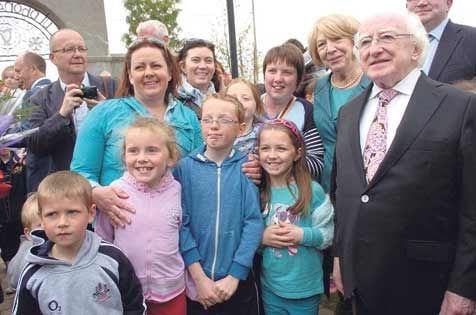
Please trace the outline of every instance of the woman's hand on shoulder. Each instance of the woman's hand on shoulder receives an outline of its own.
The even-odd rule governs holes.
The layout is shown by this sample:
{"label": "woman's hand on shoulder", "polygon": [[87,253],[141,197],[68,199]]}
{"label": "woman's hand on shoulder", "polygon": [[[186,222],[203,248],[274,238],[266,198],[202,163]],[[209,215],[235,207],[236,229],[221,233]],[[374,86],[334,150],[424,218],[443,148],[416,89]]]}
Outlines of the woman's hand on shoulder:
{"label": "woman's hand on shoulder", "polygon": [[124,228],[126,224],[131,224],[131,219],[125,212],[135,213],[133,206],[125,200],[129,197],[127,193],[121,189],[117,187],[111,186],[98,186],[93,189],[93,201],[96,205],[98,209],[104,213],[111,220],[111,224],[116,228],[120,227]]}

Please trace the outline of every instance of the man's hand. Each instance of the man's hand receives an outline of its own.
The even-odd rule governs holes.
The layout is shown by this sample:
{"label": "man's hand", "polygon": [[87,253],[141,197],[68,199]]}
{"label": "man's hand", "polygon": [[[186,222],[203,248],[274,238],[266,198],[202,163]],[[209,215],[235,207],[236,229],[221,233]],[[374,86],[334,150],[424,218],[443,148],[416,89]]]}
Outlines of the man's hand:
{"label": "man's hand", "polygon": [[95,187],[93,190],[93,200],[97,207],[108,216],[111,221],[111,223],[115,228],[120,227],[124,228],[126,223],[130,225],[131,219],[124,213],[123,209],[134,214],[135,210],[132,205],[124,200],[129,197],[127,193],[117,187],[105,186],[103,187]]}
{"label": "man's hand", "polygon": [[289,235],[288,231],[282,228],[278,224],[267,226],[263,233],[262,242],[263,245],[268,246],[275,248],[282,248],[294,245],[293,240],[293,236]]}
{"label": "man's hand", "polygon": [[476,302],[446,290],[439,315],[474,315],[476,308]]}
{"label": "man's hand", "polygon": [[336,286],[337,290],[343,294],[344,294],[343,284],[341,275],[340,266],[339,257],[334,257],[333,272],[333,279]]}
{"label": "man's hand", "polygon": [[83,100],[81,97],[82,96],[82,92],[76,84],[70,84],[68,85],[67,85],[65,94],[59,113],[62,117],[67,118],[71,115],[75,108],[79,107],[82,104]]}
{"label": "man's hand", "polygon": [[238,287],[239,281],[239,279],[237,279],[230,275],[229,275],[224,278],[215,282],[215,292],[218,296],[223,302],[229,300],[236,291]]}
{"label": "man's hand", "polygon": [[96,99],[92,99],[84,98],[83,99],[86,103],[89,109],[91,109],[99,103],[105,100],[106,100],[106,98],[98,89],[97,92],[98,95]]}
{"label": "man's hand", "polygon": [[248,161],[242,164],[242,170],[245,175],[256,184],[259,185],[261,182],[262,172],[260,164],[257,158],[254,154],[249,154],[248,157]]}

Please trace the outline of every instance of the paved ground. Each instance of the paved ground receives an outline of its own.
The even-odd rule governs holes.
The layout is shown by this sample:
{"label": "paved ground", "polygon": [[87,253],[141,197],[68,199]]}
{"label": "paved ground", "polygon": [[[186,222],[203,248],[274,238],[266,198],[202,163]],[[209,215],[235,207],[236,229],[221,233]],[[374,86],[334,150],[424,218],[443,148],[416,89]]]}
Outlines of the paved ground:
{"label": "paved ground", "polygon": [[[5,299],[4,303],[0,304],[0,315],[11,315],[11,309],[13,301],[14,295],[15,294],[10,294],[12,295],[5,295]],[[330,307],[328,302],[327,304],[327,300],[324,296],[322,300],[323,305],[322,305],[320,310],[319,315],[334,315],[334,311],[330,310],[331,306]],[[0,258],[0,277],[3,289],[7,288],[8,287],[5,279],[5,267],[3,263]]]}

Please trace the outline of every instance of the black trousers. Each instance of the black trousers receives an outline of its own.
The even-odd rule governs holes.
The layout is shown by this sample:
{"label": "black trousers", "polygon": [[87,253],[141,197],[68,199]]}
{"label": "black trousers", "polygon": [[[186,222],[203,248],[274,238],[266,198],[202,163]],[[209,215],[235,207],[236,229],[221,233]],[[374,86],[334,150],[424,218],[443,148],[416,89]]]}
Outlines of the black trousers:
{"label": "black trousers", "polygon": [[190,315],[261,315],[259,308],[258,301],[258,291],[251,271],[247,280],[240,281],[237,289],[234,295],[227,301],[223,303],[217,304],[206,310],[203,307],[200,303],[187,299],[187,314]]}

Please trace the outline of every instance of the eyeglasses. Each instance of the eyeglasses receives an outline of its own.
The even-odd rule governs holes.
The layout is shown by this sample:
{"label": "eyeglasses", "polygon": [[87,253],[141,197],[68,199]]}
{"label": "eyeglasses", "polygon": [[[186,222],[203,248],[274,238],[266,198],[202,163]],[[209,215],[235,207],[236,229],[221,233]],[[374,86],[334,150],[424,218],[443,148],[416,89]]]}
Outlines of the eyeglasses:
{"label": "eyeglasses", "polygon": [[390,44],[396,41],[398,38],[409,37],[413,36],[412,34],[408,34],[392,32],[385,32],[372,36],[365,36],[357,39],[356,42],[356,47],[359,49],[364,50],[370,48],[370,47],[374,41],[378,44],[380,43],[383,44]]}
{"label": "eyeglasses", "polygon": [[88,51],[88,49],[87,47],[79,46],[77,47],[70,47],[54,50],[53,49],[52,53],[56,53],[60,52],[66,54],[72,54],[77,51],[80,53],[84,53]]}
{"label": "eyeglasses", "polygon": [[202,123],[206,125],[210,125],[214,123],[215,122],[220,125],[228,125],[236,123],[239,123],[239,121],[224,117],[221,117],[217,119],[213,119],[209,117],[206,117],[201,120]]}

